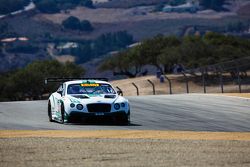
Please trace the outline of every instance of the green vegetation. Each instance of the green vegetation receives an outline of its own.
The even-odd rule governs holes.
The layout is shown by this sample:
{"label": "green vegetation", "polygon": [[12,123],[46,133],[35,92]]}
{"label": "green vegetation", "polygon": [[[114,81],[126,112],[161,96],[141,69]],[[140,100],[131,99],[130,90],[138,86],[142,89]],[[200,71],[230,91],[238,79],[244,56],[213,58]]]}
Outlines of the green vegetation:
{"label": "green vegetation", "polygon": [[0,0],[0,15],[4,14],[8,14],[15,11],[23,9],[25,5],[26,6],[30,1],[31,0]]}
{"label": "green vegetation", "polygon": [[93,8],[93,4],[91,0],[34,0],[34,4],[35,3],[37,8],[43,13],[57,13],[61,10],[65,10],[73,8],[77,6],[83,6],[91,8]]}
{"label": "green vegetation", "polygon": [[24,45],[19,45],[11,47],[6,49],[7,52],[12,53],[21,53],[30,54],[34,54],[38,52],[39,51],[39,47],[34,45],[28,44],[22,44]]}
{"label": "green vegetation", "polygon": [[218,11],[222,10],[223,9],[223,5],[225,2],[225,0],[199,0],[201,6],[202,6],[207,9],[212,9]]}
{"label": "green vegetation", "polygon": [[43,13],[58,13],[60,10],[57,4],[54,0],[38,0],[34,1],[36,5],[37,9],[38,9]]}
{"label": "green vegetation", "polygon": [[107,58],[104,62],[100,67],[100,71],[111,70],[116,73],[130,77],[135,77],[142,72],[140,71],[144,65],[152,65],[163,72],[167,73],[171,72],[171,68],[176,64],[181,64],[187,68],[196,68],[202,66],[218,63],[239,58],[249,56],[250,54],[250,40],[240,38],[231,36],[226,36],[215,33],[208,33],[202,37],[200,36],[189,36],[181,38],[171,37],[167,37],[159,35],[151,39],[143,41],[140,45],[130,49],[128,49],[113,56]]}
{"label": "green vegetation", "polygon": [[228,25],[226,27],[226,31],[229,32],[240,32],[245,31],[249,29],[250,21],[246,22],[240,21],[235,21],[237,22],[232,22],[228,23]]}
{"label": "green vegetation", "polygon": [[2,22],[4,23],[0,24],[0,38],[4,38],[6,35],[7,33],[8,35],[9,26],[7,22]]}
{"label": "green vegetation", "polygon": [[63,28],[75,30],[88,31],[92,31],[93,29],[93,28],[90,22],[87,20],[80,21],[77,17],[71,16],[69,17],[62,22],[62,25],[65,27]]}
{"label": "green vegetation", "polygon": [[186,2],[186,0],[170,0],[168,3],[169,5],[176,6],[183,4],[187,3]]}
{"label": "green vegetation", "polygon": [[56,61],[38,61],[30,64],[23,69],[17,70],[18,71],[7,73],[9,74],[0,75],[0,101],[15,100],[36,99],[41,99],[43,94],[51,92],[56,90],[57,85],[53,84],[45,85],[43,80],[47,77],[81,77],[84,73],[84,69],[71,63],[61,64]]}
{"label": "green vegetation", "polygon": [[91,24],[88,20],[82,20],[80,24],[80,30],[87,31],[92,31],[94,29]]}
{"label": "green vegetation", "polygon": [[133,43],[133,37],[125,31],[119,31],[121,32],[110,33],[104,34],[97,38],[98,39],[86,41],[79,44],[79,47],[71,49],[71,54],[76,56],[78,59],[77,58],[77,63],[83,63],[88,61],[94,58],[96,58],[102,55],[106,54],[111,51],[120,50],[120,49],[125,47],[128,45]]}

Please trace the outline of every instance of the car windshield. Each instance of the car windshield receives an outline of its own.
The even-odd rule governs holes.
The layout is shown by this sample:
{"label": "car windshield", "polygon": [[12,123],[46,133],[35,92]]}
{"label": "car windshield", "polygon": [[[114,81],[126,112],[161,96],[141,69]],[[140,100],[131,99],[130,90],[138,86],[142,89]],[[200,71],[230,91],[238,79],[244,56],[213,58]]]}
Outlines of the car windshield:
{"label": "car windshield", "polygon": [[72,84],[68,85],[67,92],[67,94],[116,94],[116,93],[112,87],[108,84],[91,83],[83,83],[79,84]]}

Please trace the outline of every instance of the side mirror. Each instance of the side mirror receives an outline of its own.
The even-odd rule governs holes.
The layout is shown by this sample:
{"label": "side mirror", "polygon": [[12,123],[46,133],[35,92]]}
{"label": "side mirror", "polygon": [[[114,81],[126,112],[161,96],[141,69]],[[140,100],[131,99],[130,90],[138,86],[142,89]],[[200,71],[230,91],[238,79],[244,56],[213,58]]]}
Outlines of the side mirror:
{"label": "side mirror", "polygon": [[123,96],[123,92],[121,90],[117,90],[117,94]]}
{"label": "side mirror", "polygon": [[62,97],[62,91],[61,90],[59,91],[56,92],[59,93]]}

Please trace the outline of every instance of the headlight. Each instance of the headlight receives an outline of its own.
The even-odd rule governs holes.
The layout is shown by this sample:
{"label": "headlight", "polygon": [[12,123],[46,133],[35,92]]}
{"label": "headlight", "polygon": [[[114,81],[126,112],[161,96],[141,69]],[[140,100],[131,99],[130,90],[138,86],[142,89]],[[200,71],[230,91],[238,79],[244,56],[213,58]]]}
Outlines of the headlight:
{"label": "headlight", "polygon": [[125,107],[125,103],[121,103],[121,107],[125,108],[123,107]]}
{"label": "headlight", "polygon": [[117,110],[121,109],[120,108],[120,104],[119,103],[115,103],[117,104],[114,104],[114,108]]}
{"label": "headlight", "polygon": [[83,105],[81,104],[77,104],[76,107],[78,110],[82,110],[83,109]]}
{"label": "headlight", "polygon": [[71,108],[74,108],[75,106],[74,102],[73,104],[72,102],[70,105]]}

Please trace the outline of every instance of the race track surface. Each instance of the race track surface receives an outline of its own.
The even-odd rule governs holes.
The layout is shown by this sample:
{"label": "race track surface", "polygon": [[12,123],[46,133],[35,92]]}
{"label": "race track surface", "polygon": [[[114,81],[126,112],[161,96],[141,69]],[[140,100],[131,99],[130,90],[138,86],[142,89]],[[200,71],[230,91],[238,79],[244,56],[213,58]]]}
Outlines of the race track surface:
{"label": "race track surface", "polygon": [[52,129],[61,130],[171,130],[194,131],[245,132],[250,132],[250,99],[246,99],[242,98],[221,96],[209,95],[189,94],[191,95],[172,95],[128,97],[131,107],[131,125],[127,126],[119,126],[105,123],[75,124],[68,124],[64,125],[57,123],[52,123],[48,121],[47,110],[47,101],[10,102],[6,102],[0,103],[0,130],[12,129],[15,130],[21,129],[30,130],[54,130]]}

